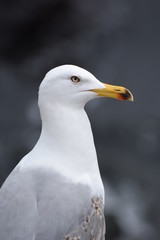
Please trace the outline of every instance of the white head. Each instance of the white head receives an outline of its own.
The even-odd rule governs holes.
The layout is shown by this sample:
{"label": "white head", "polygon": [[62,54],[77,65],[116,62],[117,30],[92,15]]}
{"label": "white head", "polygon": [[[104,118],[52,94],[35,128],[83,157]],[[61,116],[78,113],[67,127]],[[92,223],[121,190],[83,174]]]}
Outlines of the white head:
{"label": "white head", "polygon": [[68,105],[74,107],[82,107],[90,100],[100,96],[107,97],[115,98],[121,100],[133,100],[133,96],[126,88],[122,87],[105,84],[101,82],[94,76],[89,72],[79,67],[72,65],[62,65],[51,70],[47,73],[45,77],[40,86],[39,95],[39,104],[40,106],[45,103],[50,105],[51,104],[57,104]]}

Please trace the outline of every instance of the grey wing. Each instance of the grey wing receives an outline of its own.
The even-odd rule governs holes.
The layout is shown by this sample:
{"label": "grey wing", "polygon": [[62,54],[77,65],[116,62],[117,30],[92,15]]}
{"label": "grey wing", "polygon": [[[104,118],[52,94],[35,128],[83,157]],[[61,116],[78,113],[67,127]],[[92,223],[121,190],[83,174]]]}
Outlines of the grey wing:
{"label": "grey wing", "polygon": [[39,170],[38,175],[34,172],[34,177],[42,180],[42,182],[38,184],[39,188],[37,194],[37,204],[39,220],[38,225],[37,231],[36,240],[60,240],[64,239],[64,236],[71,232],[81,224],[85,217],[91,213],[91,192],[89,187],[85,185],[79,184],[73,184],[72,182],[68,181],[62,176],[56,173],[52,174],[43,170],[42,174]]}
{"label": "grey wing", "polygon": [[19,176],[18,171],[13,171],[7,179],[0,190],[0,239],[7,240],[35,240],[35,232],[37,217],[36,201],[33,192],[27,186],[24,181],[24,179],[20,179]]}
{"label": "grey wing", "polygon": [[91,213],[85,217],[84,221],[76,228],[71,232],[64,237],[64,240],[105,240],[105,234],[106,230],[104,213],[104,209],[102,199],[98,197],[93,197],[92,200],[91,209]]}
{"label": "grey wing", "polygon": [[37,171],[20,174],[18,171],[13,171],[0,190],[0,239],[7,240],[60,240],[64,239],[68,240],[75,239],[74,236],[81,236],[80,240],[104,240],[105,224],[103,212],[103,204],[100,198],[95,197],[91,197],[90,189],[86,186],[79,184],[78,186],[74,184],[65,181],[64,177],[43,170],[43,171]]}

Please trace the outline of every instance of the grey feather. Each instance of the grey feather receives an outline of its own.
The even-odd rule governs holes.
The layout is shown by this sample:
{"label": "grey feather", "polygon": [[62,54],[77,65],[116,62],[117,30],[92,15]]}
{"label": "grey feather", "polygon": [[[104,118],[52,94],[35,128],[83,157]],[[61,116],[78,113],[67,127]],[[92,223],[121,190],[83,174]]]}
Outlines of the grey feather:
{"label": "grey feather", "polygon": [[101,200],[92,196],[88,186],[80,184],[79,185],[69,182],[63,177],[59,175],[55,172],[43,171],[37,169],[30,171],[21,173],[17,167],[7,179],[0,190],[0,240],[58,240],[67,239],[66,236],[69,236],[68,240],[71,239],[76,239],[79,235],[81,240],[95,239],[96,240],[104,240],[105,229],[104,228],[105,224],[103,210],[103,205]]}

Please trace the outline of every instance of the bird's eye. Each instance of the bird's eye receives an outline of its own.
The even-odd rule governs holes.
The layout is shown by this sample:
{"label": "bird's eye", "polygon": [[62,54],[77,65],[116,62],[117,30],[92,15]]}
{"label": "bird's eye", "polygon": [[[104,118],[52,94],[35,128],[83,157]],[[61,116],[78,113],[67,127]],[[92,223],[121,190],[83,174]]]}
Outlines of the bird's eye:
{"label": "bird's eye", "polygon": [[80,82],[80,78],[76,76],[72,76],[71,79],[72,82],[76,83]]}

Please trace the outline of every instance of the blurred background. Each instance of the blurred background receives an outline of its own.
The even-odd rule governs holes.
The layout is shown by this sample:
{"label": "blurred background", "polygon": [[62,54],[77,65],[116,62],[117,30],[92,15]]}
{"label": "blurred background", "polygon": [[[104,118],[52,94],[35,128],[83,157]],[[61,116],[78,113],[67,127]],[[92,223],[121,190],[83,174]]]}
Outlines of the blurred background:
{"label": "blurred background", "polygon": [[160,0],[136,0],[132,1],[126,0],[87,0],[83,1],[65,0],[0,0],[0,114],[0,186],[10,172],[25,154],[32,149],[39,137],[41,125],[37,102],[39,84],[47,71],[56,66],[68,63],[80,66],[90,71],[100,80],[104,82],[124,86],[131,90],[135,98],[134,102],[121,102],[111,99],[101,99],[90,102],[86,109],[92,124],[100,167],[106,191],[106,205],[105,209],[107,225],[107,238],[113,240],[160,240],[160,124],[160,110],[159,106],[160,100],[159,94],[160,84],[160,16],[159,12],[160,6]]}

